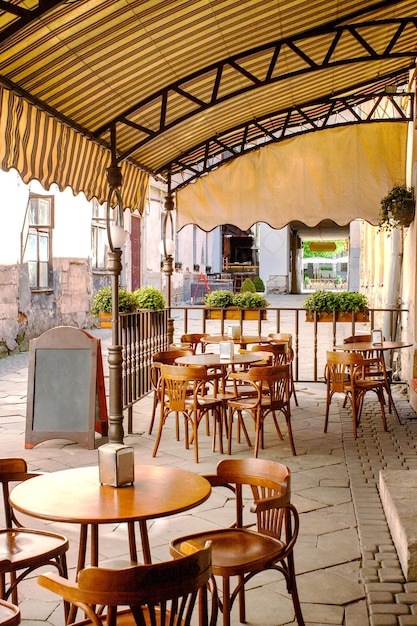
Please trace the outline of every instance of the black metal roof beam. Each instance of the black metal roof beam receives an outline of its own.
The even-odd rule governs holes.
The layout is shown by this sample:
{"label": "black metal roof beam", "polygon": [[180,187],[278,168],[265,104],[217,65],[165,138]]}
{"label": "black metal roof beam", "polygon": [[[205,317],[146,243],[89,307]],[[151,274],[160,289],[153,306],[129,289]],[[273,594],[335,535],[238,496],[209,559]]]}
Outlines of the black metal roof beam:
{"label": "black metal roof beam", "polygon": [[64,3],[67,0],[39,0],[38,5],[31,9],[26,9],[21,5],[16,5],[6,1],[0,0],[0,10],[16,17],[17,19],[12,22],[0,32],[0,44],[4,44],[7,40],[24,27],[42,16],[51,9]]}
{"label": "black metal roof beam", "polygon": [[[292,114],[296,111],[304,121],[310,124],[310,128],[301,129],[303,122],[299,124],[300,129],[297,135],[342,125],[391,121],[409,121],[413,120],[412,105],[408,114],[396,103],[396,98],[408,97],[414,105],[414,94],[401,94],[384,93],[361,95],[356,100],[354,95],[340,98],[331,102],[329,108],[324,117],[315,120],[309,111],[303,110],[303,107],[292,108],[286,112],[280,112],[281,118],[285,114],[282,130],[278,137],[276,133],[261,134],[264,138],[269,137],[263,145],[270,143],[277,143],[294,135],[284,132],[289,128],[295,128],[290,122]],[[185,160],[187,155],[182,155],[181,161],[175,160],[160,170],[170,170],[175,174],[185,170],[194,171],[195,175],[190,177],[172,188],[178,189],[188,184],[202,175],[209,172],[213,167],[218,167],[245,153],[252,151],[261,147],[257,145],[246,148],[243,142],[241,151],[235,155],[232,147],[224,140],[220,142],[218,137],[213,137],[205,142],[204,149],[206,153],[210,152],[212,160],[218,158],[214,166],[210,166],[206,159],[201,170],[196,168],[197,163]],[[390,102],[397,113],[398,117],[375,120],[373,116],[377,107],[381,105],[383,98]],[[376,103],[370,109],[363,119],[354,108],[362,104],[376,99]],[[257,120],[253,120],[240,129],[243,137],[247,138],[249,125],[255,126],[262,130],[262,124]],[[331,117],[337,114],[341,115],[345,113],[350,113],[353,119],[340,122],[330,122]],[[221,146],[221,151],[217,155],[213,153],[214,146]],[[230,152],[230,156],[219,158],[226,152]],[[319,119],[323,122],[320,126],[316,125]],[[195,151],[203,149],[203,144],[200,148],[196,147]],[[304,107],[310,109],[311,105]],[[274,117],[270,114],[268,118]],[[193,153],[190,151],[189,156]]]}
{"label": "black metal roof beam", "polygon": [[[125,150],[121,156],[124,160],[155,137],[211,107],[262,86],[274,83],[324,69],[362,62],[371,62],[386,58],[410,58],[408,69],[413,68],[417,54],[417,36],[415,48],[411,49],[395,51],[394,47],[405,31],[407,25],[412,25],[417,31],[417,16],[364,22],[360,24],[339,26],[326,30],[320,29],[320,34],[307,33],[261,47],[263,52],[269,49],[271,53],[271,60],[274,64],[262,79],[241,67],[243,60],[252,56],[261,49],[252,49],[235,57],[224,60],[188,76],[139,102],[112,122],[122,124],[141,109],[146,110],[147,105],[160,105],[158,128],[151,132],[145,132],[145,136]],[[382,28],[386,30],[387,25],[397,26],[384,51],[380,53],[376,52],[372,46],[358,30],[364,27]],[[310,41],[313,36],[322,36],[326,33],[331,37],[328,50],[320,64],[313,61],[301,50],[303,39]],[[302,60],[303,66],[295,70],[274,75],[273,70],[278,62],[280,52],[285,44]],[[166,115],[170,93],[180,93],[196,105],[191,111],[181,114],[167,122]],[[223,71],[226,66],[234,69],[249,79],[248,83],[220,96],[219,95]],[[212,75],[215,71],[211,94],[208,103],[194,97],[192,93],[192,81],[204,75]],[[356,38],[362,49],[354,57],[338,59],[335,53],[345,31]],[[98,137],[109,129],[111,122],[97,130],[94,136]]]}

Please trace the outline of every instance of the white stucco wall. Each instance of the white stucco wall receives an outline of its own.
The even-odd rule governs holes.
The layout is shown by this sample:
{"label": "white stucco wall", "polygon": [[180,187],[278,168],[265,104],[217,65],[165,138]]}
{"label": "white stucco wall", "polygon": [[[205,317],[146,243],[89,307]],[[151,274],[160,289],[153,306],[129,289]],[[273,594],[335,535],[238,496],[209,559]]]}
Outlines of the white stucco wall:
{"label": "white stucco wall", "polygon": [[275,289],[283,293],[288,292],[289,284],[289,227],[278,230],[271,228],[266,222],[259,225],[260,231],[260,245],[259,254],[260,276],[268,290]]}

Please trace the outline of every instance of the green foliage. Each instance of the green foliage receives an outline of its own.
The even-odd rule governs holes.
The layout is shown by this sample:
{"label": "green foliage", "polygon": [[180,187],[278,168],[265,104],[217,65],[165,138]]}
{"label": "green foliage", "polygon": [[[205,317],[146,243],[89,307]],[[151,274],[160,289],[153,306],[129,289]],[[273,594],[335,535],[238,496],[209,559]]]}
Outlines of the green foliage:
{"label": "green foliage", "polygon": [[255,287],[255,291],[258,292],[264,292],[265,290],[265,286],[263,281],[259,276],[255,276],[253,280],[253,283]]}
{"label": "green foliage", "polygon": [[335,280],[334,278],[334,283],[337,284],[341,284],[342,280],[340,275],[336,275]]}
{"label": "green foliage", "polygon": [[[111,287],[103,287],[97,291],[93,298],[91,312],[93,316],[98,316],[100,312],[111,313],[112,311],[112,291]],[[137,306],[136,299],[133,293],[119,287],[119,312],[132,312],[136,310]]]}
{"label": "green foliage", "polygon": [[381,207],[379,217],[379,232],[385,231],[389,234],[393,229],[403,225],[410,225],[402,223],[403,213],[408,212],[407,205],[414,197],[414,192],[413,188],[409,188],[404,185],[395,185],[391,190],[381,201]]}
{"label": "green foliage", "polygon": [[246,293],[244,292],[254,293],[257,291],[253,282],[250,278],[246,278],[243,282],[240,289],[240,293]]}
{"label": "green foliage", "polygon": [[233,300],[233,304],[239,308],[244,309],[252,309],[266,308],[269,304],[263,295],[256,293],[248,292],[244,292],[239,294],[235,294]]}
{"label": "green foliage", "polygon": [[318,290],[308,296],[303,303],[303,306],[310,311],[315,311],[327,313],[331,313],[335,310],[346,312],[357,312],[367,308],[368,306],[368,302],[365,295],[354,292],[343,291],[339,292],[334,292],[323,290]]}
{"label": "green foliage", "polygon": [[233,292],[226,290],[217,290],[212,292],[206,296],[205,304],[210,307],[217,308],[225,308],[233,305]]}
{"label": "green foliage", "polygon": [[335,255],[343,253],[345,250],[345,241],[344,240],[333,241],[336,245],[336,249],[333,251],[314,252],[310,250],[310,241],[302,241],[303,249],[303,258],[318,257],[323,257],[323,260],[327,258],[333,258]]}
{"label": "green foliage", "polygon": [[146,286],[136,290],[133,294],[136,300],[136,304],[137,308],[142,309],[160,310],[166,307],[166,302],[163,295],[161,291],[154,287],[150,286]]}
{"label": "green foliage", "polygon": [[250,292],[246,292],[237,294],[233,294],[233,292],[226,290],[215,290],[206,296],[205,305],[214,308],[225,308],[233,306],[244,309],[251,309],[266,308],[269,304],[263,295]]}

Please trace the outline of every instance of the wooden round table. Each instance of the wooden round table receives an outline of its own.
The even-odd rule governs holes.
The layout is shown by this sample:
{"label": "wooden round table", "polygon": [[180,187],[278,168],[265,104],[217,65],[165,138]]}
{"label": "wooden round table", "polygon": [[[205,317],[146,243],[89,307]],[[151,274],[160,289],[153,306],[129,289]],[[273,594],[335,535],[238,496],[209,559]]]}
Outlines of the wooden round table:
{"label": "wooden round table", "polygon": [[190,355],[176,358],[175,362],[180,365],[203,365],[210,368],[221,368],[222,376],[222,390],[225,394],[227,372],[228,366],[241,365],[247,365],[261,361],[266,357],[255,352],[251,353],[235,354],[231,359],[221,358],[219,354],[211,353],[206,353],[195,355]]}
{"label": "wooden round table", "polygon": [[396,350],[411,347],[413,344],[409,342],[395,341],[383,341],[382,344],[377,344],[370,342],[365,342],[347,343],[335,346],[335,350],[340,350],[352,352],[360,352],[381,351]]}
{"label": "wooden round table", "polygon": [[59,522],[81,524],[78,571],[84,567],[88,530],[91,526],[91,565],[98,565],[98,528],[100,524],[128,522],[130,553],[132,561],[137,561],[134,522],[139,523],[144,559],[145,563],[151,563],[151,556],[146,521],[183,512],[200,504],[208,498],[211,492],[210,484],[205,478],[193,472],[171,467],[147,465],[135,465],[134,484],[121,487],[106,486],[99,483],[99,466],[75,468],[37,476],[16,486],[11,492],[10,501],[17,510],[34,517]]}

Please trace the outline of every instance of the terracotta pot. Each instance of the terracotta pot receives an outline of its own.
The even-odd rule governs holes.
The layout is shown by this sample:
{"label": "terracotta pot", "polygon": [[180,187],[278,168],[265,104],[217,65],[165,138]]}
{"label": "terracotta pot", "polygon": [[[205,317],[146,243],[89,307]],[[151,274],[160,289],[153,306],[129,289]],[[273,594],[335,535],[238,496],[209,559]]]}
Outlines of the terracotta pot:
{"label": "terracotta pot", "polygon": [[111,328],[112,326],[112,313],[99,312],[99,324],[100,328]]}
{"label": "terracotta pot", "polygon": [[[225,309],[217,309],[207,308],[205,311],[205,319],[222,319],[222,311],[224,311],[224,319],[229,320],[240,320],[241,309],[236,308],[232,307],[229,307]],[[258,320],[259,316],[261,320],[267,320],[267,313],[265,309],[260,309],[252,310],[245,309],[243,312],[243,320]]]}

